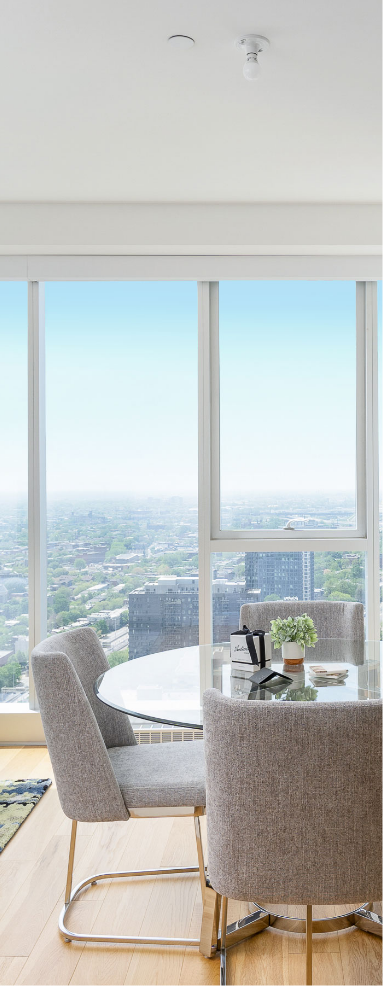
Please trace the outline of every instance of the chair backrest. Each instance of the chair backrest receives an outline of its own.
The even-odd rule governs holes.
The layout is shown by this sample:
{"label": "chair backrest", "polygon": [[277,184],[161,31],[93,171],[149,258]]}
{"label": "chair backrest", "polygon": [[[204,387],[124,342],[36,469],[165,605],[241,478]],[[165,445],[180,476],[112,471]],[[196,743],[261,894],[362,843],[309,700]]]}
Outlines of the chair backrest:
{"label": "chair backrest", "polygon": [[108,668],[108,662],[95,632],[90,628],[82,628],[50,637],[36,646],[32,653],[32,668],[45,734],[55,776],[61,805],[65,813],[71,818],[83,821],[125,820],[128,816],[107,752],[107,748],[135,744],[135,738],[128,716],[102,704],[94,694],[94,684],[97,677]]}
{"label": "chair backrest", "polygon": [[364,640],[364,613],[362,603],[349,602],[315,601],[278,601],[243,604],[240,613],[240,630],[245,624],[251,630],[259,629],[270,630],[270,621],[279,617],[284,619],[290,616],[297,616],[305,613],[313,619],[319,638],[345,638],[351,640]]}
{"label": "chair backrest", "polygon": [[259,702],[227,698],[213,688],[204,693],[204,735],[205,745],[209,876],[212,886],[218,893],[235,899],[274,903],[333,903],[381,900],[381,743],[382,705],[377,701],[308,703],[275,701]]}

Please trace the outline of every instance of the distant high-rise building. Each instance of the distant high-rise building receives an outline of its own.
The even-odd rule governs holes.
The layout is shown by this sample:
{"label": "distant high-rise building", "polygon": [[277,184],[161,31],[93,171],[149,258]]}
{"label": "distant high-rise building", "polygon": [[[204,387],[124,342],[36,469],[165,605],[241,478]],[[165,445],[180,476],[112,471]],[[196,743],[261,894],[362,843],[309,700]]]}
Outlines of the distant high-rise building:
{"label": "distant high-rise building", "polygon": [[[129,653],[131,659],[147,654],[179,647],[191,646],[198,643],[199,608],[198,603],[198,575],[185,577],[169,576],[161,577],[155,582],[147,583],[129,594]],[[215,579],[212,584],[213,620],[213,640],[216,642],[228,640],[231,631],[238,628],[240,608],[247,597],[245,583],[231,581],[224,579]]]}
{"label": "distant high-rise building", "polygon": [[[146,583],[129,594],[129,655],[131,659],[148,654],[198,644],[199,607],[198,592],[198,574],[184,577],[172,576],[159,577],[156,581]],[[236,581],[218,577],[212,581],[213,642],[228,641],[231,631],[238,628],[241,605],[246,602],[263,601],[267,596],[274,595],[281,599],[294,597],[298,599],[314,599],[314,557],[312,552],[248,552],[245,556],[245,581]]]}
{"label": "distant high-rise building", "polygon": [[315,598],[314,581],[314,552],[306,552],[302,552],[302,565],[303,587],[303,593],[301,598],[304,600],[312,600]]}
{"label": "distant high-rise building", "polygon": [[246,552],[245,557],[245,569],[246,591],[260,589],[260,600],[262,601],[269,596],[275,596],[279,599],[294,598],[301,600],[307,600],[314,599],[314,552]]}
{"label": "distant high-rise building", "polygon": [[147,654],[179,647],[190,646],[198,643],[198,575],[186,577],[168,576],[159,578],[157,582],[147,583],[142,587],[132,591],[129,595],[129,655],[131,659]]}
{"label": "distant high-rise building", "polygon": [[249,600],[246,591],[246,586],[244,581],[240,581],[236,582],[224,579],[217,579],[212,581],[213,630],[213,641],[216,643],[222,641],[229,641],[230,633],[238,629],[241,604]]}

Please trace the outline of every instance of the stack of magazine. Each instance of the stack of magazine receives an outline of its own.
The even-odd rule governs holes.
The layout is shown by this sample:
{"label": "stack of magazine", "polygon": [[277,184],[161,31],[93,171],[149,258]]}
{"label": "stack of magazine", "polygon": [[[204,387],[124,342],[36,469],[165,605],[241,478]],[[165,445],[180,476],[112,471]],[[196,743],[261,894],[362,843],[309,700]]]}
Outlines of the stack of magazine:
{"label": "stack of magazine", "polygon": [[344,665],[336,667],[330,665],[327,668],[322,665],[310,665],[309,670],[310,678],[313,684],[318,685],[343,684],[344,681],[348,674],[348,669]]}

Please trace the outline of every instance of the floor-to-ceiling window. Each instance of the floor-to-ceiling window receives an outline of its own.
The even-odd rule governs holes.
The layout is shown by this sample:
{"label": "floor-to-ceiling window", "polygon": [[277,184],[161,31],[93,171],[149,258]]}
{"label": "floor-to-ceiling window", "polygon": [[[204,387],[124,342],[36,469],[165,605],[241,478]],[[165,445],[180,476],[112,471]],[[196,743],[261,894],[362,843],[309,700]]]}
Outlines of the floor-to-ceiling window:
{"label": "floor-to-ceiling window", "polygon": [[[239,617],[240,606],[247,601],[298,600],[365,601],[366,552],[357,541],[366,534],[365,328],[363,287],[351,281],[226,281],[219,283],[218,326],[212,326],[214,358],[211,376],[215,377],[216,422],[220,425],[213,430],[213,515],[215,519],[215,536],[226,542],[226,550],[212,555],[212,616],[214,641],[224,640]],[[251,550],[230,552],[231,541],[246,538]],[[341,550],[343,537],[347,539],[346,550]]]}
{"label": "floor-to-ceiling window", "polygon": [[47,517],[47,633],[58,633],[65,628],[90,625],[97,630],[111,665],[149,653],[198,643],[198,481],[197,288],[194,282],[131,282],[47,283],[45,287],[46,363]]}
{"label": "floor-to-ceiling window", "polygon": [[[94,626],[111,664],[174,647],[226,639],[238,622],[241,603],[291,598],[356,601],[364,603],[368,636],[377,637],[380,623],[379,512],[377,495],[378,401],[378,345],[376,283],[345,280],[257,280],[201,282],[197,301],[197,281],[46,281],[45,288],[29,284],[29,372],[27,362],[27,283],[0,284],[2,349],[1,525],[0,530],[0,708],[15,708],[28,700],[27,649],[43,636],[77,626]],[[29,375],[29,585],[28,580],[28,436],[27,381]]]}
{"label": "floor-to-ceiling window", "polygon": [[356,283],[348,281],[269,281],[220,283],[219,295],[220,425],[220,508],[222,529],[265,531],[280,531],[289,527],[296,530],[356,529],[356,483]]}
{"label": "floor-to-ceiling window", "polygon": [[28,352],[28,316],[27,283],[0,282],[0,546],[0,712],[15,705],[19,708],[28,702],[28,647],[29,625],[28,598],[28,378],[27,370]]}

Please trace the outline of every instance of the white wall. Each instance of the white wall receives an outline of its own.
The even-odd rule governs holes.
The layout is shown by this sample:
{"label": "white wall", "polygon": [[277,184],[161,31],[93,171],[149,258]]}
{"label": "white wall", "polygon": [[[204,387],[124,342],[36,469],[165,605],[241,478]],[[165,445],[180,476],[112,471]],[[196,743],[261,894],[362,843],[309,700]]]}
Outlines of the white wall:
{"label": "white wall", "polygon": [[60,255],[65,254],[88,255],[293,255],[316,254],[321,255],[378,256],[381,249],[381,209],[379,205],[319,205],[261,204],[257,205],[123,204],[66,204],[0,203],[0,255]]}

